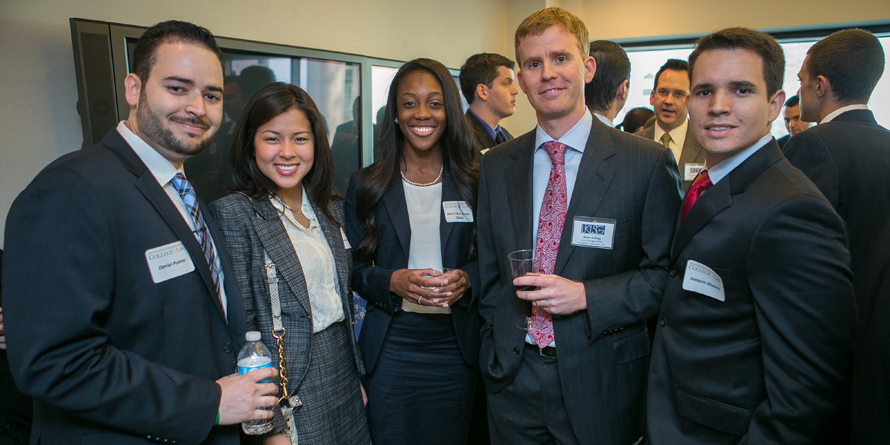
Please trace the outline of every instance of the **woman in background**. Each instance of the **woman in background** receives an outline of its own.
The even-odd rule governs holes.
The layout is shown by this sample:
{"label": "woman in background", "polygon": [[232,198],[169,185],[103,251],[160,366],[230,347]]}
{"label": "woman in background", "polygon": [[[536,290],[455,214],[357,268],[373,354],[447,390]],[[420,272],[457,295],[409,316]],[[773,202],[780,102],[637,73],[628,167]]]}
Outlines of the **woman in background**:
{"label": "woman in background", "polygon": [[[384,119],[377,124],[382,134],[378,141],[379,157],[374,164],[353,174],[347,194],[347,233],[354,250],[353,288],[369,303],[360,336],[360,346],[367,365],[368,409],[373,445],[402,444],[465,444],[473,400],[479,342],[479,322],[473,294],[479,290],[474,248],[474,222],[478,177],[468,123],[464,119],[459,93],[453,77],[441,63],[427,59],[416,59],[402,66],[391,83]],[[442,268],[456,269],[441,275]]]}
{"label": "woman in background", "polygon": [[[287,393],[291,398],[298,397],[303,406],[293,410],[299,444],[369,444],[369,435],[359,380],[364,368],[352,331],[353,313],[350,287],[351,253],[343,235],[343,202],[331,188],[333,161],[320,112],[306,92],[292,84],[274,83],[261,89],[248,103],[236,127],[230,157],[236,191],[210,204],[211,213],[220,227],[241,289],[247,316],[247,329],[261,331],[263,342],[275,358],[279,354],[274,337],[270,293],[266,272],[267,257],[277,267],[277,285],[282,320]],[[273,431],[263,444],[291,444],[282,432],[286,425],[280,409],[276,408]]]}

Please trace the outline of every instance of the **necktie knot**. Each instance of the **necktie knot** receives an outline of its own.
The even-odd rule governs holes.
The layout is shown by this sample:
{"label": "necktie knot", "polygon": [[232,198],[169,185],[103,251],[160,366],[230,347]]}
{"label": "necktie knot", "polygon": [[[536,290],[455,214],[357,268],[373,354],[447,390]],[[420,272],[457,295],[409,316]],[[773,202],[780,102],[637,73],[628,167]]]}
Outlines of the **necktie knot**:
{"label": "necktie knot", "polygon": [[547,152],[553,165],[565,165],[565,153],[567,146],[559,142],[554,141],[544,142],[543,147]]}
{"label": "necktie knot", "polygon": [[670,141],[672,140],[670,134],[668,133],[664,133],[660,139],[663,146],[670,148]]}
{"label": "necktie knot", "polygon": [[702,170],[692,183],[683,201],[681,220],[685,218],[688,213],[701,194],[713,185],[711,181],[707,170]]}

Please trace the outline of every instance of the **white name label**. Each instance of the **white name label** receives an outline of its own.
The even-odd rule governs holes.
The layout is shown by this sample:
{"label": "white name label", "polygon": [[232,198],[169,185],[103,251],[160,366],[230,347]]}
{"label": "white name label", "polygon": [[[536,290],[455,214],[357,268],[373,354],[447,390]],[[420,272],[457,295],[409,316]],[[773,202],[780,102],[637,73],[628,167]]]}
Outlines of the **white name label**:
{"label": "white name label", "polygon": [[582,247],[606,249],[611,250],[613,247],[616,221],[612,219],[593,218],[583,217],[574,217],[572,233],[572,245]]}
{"label": "white name label", "polygon": [[698,293],[715,299],[722,302],[725,301],[725,296],[722,278],[717,273],[707,266],[693,260],[688,260],[684,277],[683,285],[683,289],[689,291]]}
{"label": "white name label", "polygon": [[148,266],[154,283],[160,283],[185,274],[194,271],[195,267],[188,253],[180,240],[173,243],[147,250],[145,254]]}
{"label": "white name label", "polygon": [[460,222],[465,223],[471,223],[474,221],[471,208],[469,206],[465,201],[444,201],[442,204],[445,215],[446,221],[450,223]]}
{"label": "white name label", "polygon": [[705,165],[701,164],[688,163],[684,165],[684,181],[693,181],[698,174],[704,169]]}

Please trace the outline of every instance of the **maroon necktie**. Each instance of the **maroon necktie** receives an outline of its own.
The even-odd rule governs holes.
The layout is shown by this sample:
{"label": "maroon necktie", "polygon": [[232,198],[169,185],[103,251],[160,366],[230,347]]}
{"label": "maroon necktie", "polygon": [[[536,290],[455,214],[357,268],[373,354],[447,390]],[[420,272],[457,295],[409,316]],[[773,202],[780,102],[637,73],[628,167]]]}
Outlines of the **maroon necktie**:
{"label": "maroon necktie", "polygon": [[683,201],[681,221],[684,220],[690,210],[698,198],[702,193],[713,185],[710,180],[707,170],[702,170],[696,178],[687,193]]}
{"label": "maroon necktie", "polygon": [[[565,153],[567,146],[554,140],[543,144],[544,148],[550,157],[552,163],[548,184],[543,198],[539,216],[538,229],[536,239],[534,272],[542,274],[553,274],[556,258],[567,211],[567,190],[565,172]],[[540,348],[544,348],[554,341],[554,335],[551,315],[533,304],[531,318],[529,322],[528,332]]]}

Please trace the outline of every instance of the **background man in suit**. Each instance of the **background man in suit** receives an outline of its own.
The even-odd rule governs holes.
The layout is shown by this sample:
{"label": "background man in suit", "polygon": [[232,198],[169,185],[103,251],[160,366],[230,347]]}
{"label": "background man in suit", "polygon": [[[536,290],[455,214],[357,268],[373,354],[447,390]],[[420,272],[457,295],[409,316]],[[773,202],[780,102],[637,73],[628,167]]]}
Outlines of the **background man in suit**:
{"label": "background man in suit", "polygon": [[[516,54],[521,69],[516,78],[536,112],[537,128],[488,152],[483,158],[480,175],[477,231],[482,289],[480,309],[484,319],[480,363],[489,397],[489,418],[493,443],[633,443],[642,437],[645,378],[650,344],[644,319],[657,313],[666,272],[669,247],[680,202],[680,184],[670,152],[658,144],[606,126],[586,111],[583,86],[594,77],[595,61],[589,54],[588,31],[581,20],[560,8],[547,8],[526,18],[516,31]],[[507,254],[520,249],[535,249],[534,273],[513,280]]]}
{"label": "background man in suit", "polygon": [[701,38],[690,56],[691,94],[687,102],[693,136],[706,151],[706,166],[686,195],[670,257],[670,276],[665,291],[652,355],[647,404],[647,434],[651,444],[811,444],[826,440],[836,424],[849,387],[852,335],[855,313],[843,222],[814,185],[785,159],[769,132],[769,124],[779,116],[784,100],[782,85],[785,57],[773,37],[746,28],[730,28]]}
{"label": "background man in suit", "polygon": [[496,145],[513,139],[512,135],[498,124],[501,120],[514,114],[515,110],[515,97],[519,93],[514,83],[514,62],[499,54],[483,53],[469,57],[461,69],[460,78],[461,90],[469,105],[467,117],[474,131],[474,148],[482,154]]}
{"label": "background man in suit", "polygon": [[685,99],[689,94],[689,77],[687,71],[687,62],[676,59],[669,59],[656,73],[654,86],[650,94],[650,104],[654,107],[656,121],[655,125],[646,128],[637,134],[648,139],[654,140],[669,148],[678,164],[679,172],[683,181],[683,190],[686,191],[691,185],[692,181],[703,166],[705,153],[692,136],[688,125]]}
{"label": "background man in suit", "polygon": [[[866,277],[875,269],[887,263],[890,251],[879,250],[875,242],[890,215],[890,131],[878,124],[866,105],[884,69],[885,58],[881,44],[875,36],[862,30],[846,30],[832,34],[811,47],[798,76],[801,84],[799,94],[802,120],[820,124],[793,137],[785,147],[788,159],[811,179],[834,207],[846,223],[860,326],[869,326],[874,320],[875,299],[887,297],[864,285]],[[887,406],[875,413],[873,404],[880,397],[889,398],[887,390],[882,393],[856,391],[869,397],[853,401],[854,435],[864,428],[883,430],[884,437],[890,436]],[[877,372],[880,368],[866,364],[857,367],[856,374]],[[882,442],[854,436],[854,443]],[[886,274],[887,269],[879,269],[879,273]],[[866,376],[856,380],[866,381]]]}
{"label": "background man in suit", "polygon": [[607,126],[614,127],[613,120],[626,103],[628,96],[631,65],[626,53],[621,46],[611,41],[599,40],[590,43],[590,56],[594,58],[597,68],[592,81],[587,83],[585,87],[585,103],[592,114]]}
{"label": "background man in suit", "polygon": [[812,123],[801,121],[801,113],[799,105],[799,97],[796,95],[791,97],[784,103],[784,121],[785,127],[789,134],[777,140],[780,149],[783,149],[788,140],[793,136],[811,127]]}
{"label": "background man in suit", "polygon": [[208,211],[191,190],[181,168],[184,160],[202,150],[217,132],[222,114],[222,55],[210,31],[185,22],[163,22],[146,31],[135,47],[133,71],[124,80],[124,94],[131,108],[129,116],[94,146],[62,157],[42,171],[12,205],[6,225],[3,294],[4,318],[11,369],[21,389],[36,399],[32,442],[59,444],[91,443],[144,444],[146,439],[159,442],[239,444],[239,422],[269,417],[273,414],[255,408],[275,404],[276,385],[256,383],[276,375],[272,367],[241,376],[231,374],[245,328],[245,314],[232,267]]}

